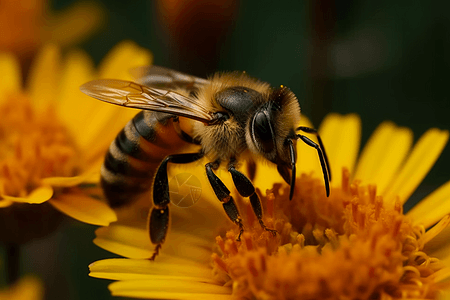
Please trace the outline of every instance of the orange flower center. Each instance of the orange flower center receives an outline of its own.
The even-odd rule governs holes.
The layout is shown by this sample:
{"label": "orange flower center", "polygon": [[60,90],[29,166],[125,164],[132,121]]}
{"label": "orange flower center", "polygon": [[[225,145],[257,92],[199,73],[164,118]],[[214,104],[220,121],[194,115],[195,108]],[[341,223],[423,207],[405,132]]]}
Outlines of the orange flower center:
{"label": "orange flower center", "polygon": [[229,230],[225,236],[218,236],[216,240],[217,246],[213,255],[213,272],[217,280],[233,287],[233,297],[241,299],[435,299],[440,288],[431,275],[443,267],[437,259],[429,257],[423,250],[424,244],[424,228],[413,224],[403,215],[401,205],[397,204],[390,206],[385,204],[381,196],[376,196],[376,186],[362,186],[357,182],[350,183],[348,170],[343,171],[343,185],[339,188],[333,188],[329,199],[325,196],[322,181],[302,173],[296,184],[298,188],[291,202],[288,198],[289,191],[287,187],[276,186],[263,201],[266,208],[265,224],[269,227],[277,229],[278,235],[274,237],[258,225],[251,209],[247,209],[246,230],[240,243],[236,241],[237,229]]}
{"label": "orange flower center", "polygon": [[8,196],[25,197],[34,189],[38,187],[42,178],[57,176],[74,176],[78,172],[80,163],[75,146],[67,131],[57,118],[53,110],[49,109],[42,113],[37,113],[26,96],[21,94],[16,94],[7,98],[0,106],[0,192]]}

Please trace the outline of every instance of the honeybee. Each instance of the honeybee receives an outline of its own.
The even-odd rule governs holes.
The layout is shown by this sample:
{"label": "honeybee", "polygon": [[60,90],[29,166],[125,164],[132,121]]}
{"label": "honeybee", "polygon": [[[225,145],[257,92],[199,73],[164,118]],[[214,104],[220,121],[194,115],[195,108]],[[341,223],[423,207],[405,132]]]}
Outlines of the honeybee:
{"label": "honeybee", "polygon": [[[131,202],[147,191],[152,190],[153,207],[149,217],[150,240],[156,246],[151,260],[155,259],[166,237],[169,221],[169,205],[170,201],[167,169],[168,163],[181,164],[191,163],[205,157],[210,161],[205,166],[206,175],[217,198],[221,202],[229,219],[239,227],[238,242],[244,230],[239,211],[229,190],[215,172],[222,163],[226,163],[238,193],[244,197],[249,197],[252,208],[262,228],[275,235],[276,231],[265,226],[262,217],[261,202],[250,179],[236,169],[238,162],[247,154],[264,159],[276,165],[279,173],[290,186],[289,200],[293,197],[296,173],[296,143],[298,139],[317,150],[324,178],[326,193],[329,197],[331,176],[329,164],[321,138],[315,129],[298,125],[300,118],[300,107],[296,96],[286,87],[271,88],[269,84],[250,77],[244,72],[217,73],[207,80],[158,66],[140,67],[134,71],[138,78],[135,82],[110,79],[95,80],[80,86],[81,91],[90,96],[106,102],[127,107],[142,109],[122,130],[110,146],[101,169],[101,184],[110,206],[116,208]],[[181,153],[188,144],[199,144],[199,150],[192,153]],[[299,133],[300,131],[317,135],[318,143]],[[190,134],[183,129],[191,127]]]}

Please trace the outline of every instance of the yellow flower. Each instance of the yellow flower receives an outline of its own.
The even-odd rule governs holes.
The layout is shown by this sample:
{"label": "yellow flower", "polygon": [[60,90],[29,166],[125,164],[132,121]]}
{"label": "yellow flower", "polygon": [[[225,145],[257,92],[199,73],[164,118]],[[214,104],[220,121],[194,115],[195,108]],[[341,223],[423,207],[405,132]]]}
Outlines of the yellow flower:
{"label": "yellow flower", "polygon": [[0,299],[5,300],[39,300],[44,299],[44,293],[42,283],[37,279],[33,277],[29,276],[21,279],[16,283],[8,288],[0,289]]}
{"label": "yellow flower", "polygon": [[[325,119],[319,130],[329,157],[333,178],[330,198],[326,197],[316,151],[298,142],[298,166],[299,170],[294,198],[289,202],[289,190],[285,183],[272,185],[283,181],[269,165],[258,165],[255,186],[267,191],[263,201],[266,225],[279,231],[276,237],[261,229],[246,199],[238,200],[246,231],[239,243],[235,240],[240,230],[226,219],[219,202],[205,185],[203,198],[190,208],[171,207],[173,214],[171,229],[161,254],[154,262],[143,259],[151,256],[153,250],[145,226],[130,225],[126,220],[97,230],[94,242],[101,247],[129,258],[98,261],[90,265],[90,276],[115,280],[109,287],[113,295],[146,298],[171,299],[434,299],[450,287],[450,245],[446,244],[450,233],[444,229],[450,222],[450,201],[450,182],[428,196],[405,215],[402,208],[404,204],[436,161],[448,139],[448,132],[430,128],[412,148],[412,130],[399,127],[390,122],[384,122],[376,130],[358,158],[360,138],[360,121],[357,115],[343,116],[332,114]],[[135,221],[140,218],[141,208],[136,208]]]}
{"label": "yellow flower", "polygon": [[92,2],[78,2],[70,7],[62,11],[57,13],[50,11],[48,1],[42,0],[4,0],[0,12],[0,51],[6,51],[11,52],[17,55],[22,59],[27,59],[41,46],[49,42],[57,43],[62,46],[68,46],[80,43],[100,27],[105,20],[105,14],[99,5]]}
{"label": "yellow flower", "polygon": [[[96,71],[90,58],[80,50],[71,51],[62,60],[59,48],[52,44],[45,46],[37,57],[28,75],[26,88],[22,87],[19,63],[13,55],[6,53],[0,54],[0,68],[2,75],[0,86],[0,210],[2,228],[19,237],[20,233],[13,231],[15,227],[30,231],[46,219],[46,215],[37,216],[36,225],[30,225],[31,221],[25,211],[40,211],[46,202],[67,215],[84,222],[99,225],[106,225],[117,219],[114,213],[106,204],[97,199],[99,189],[85,183],[96,183],[99,179],[99,168],[109,143],[135,112],[118,108],[103,104],[88,97],[79,91],[79,86],[85,82],[98,77],[109,77],[130,79],[129,68],[151,63],[151,54],[133,43],[127,41],[119,44],[107,55]],[[9,224],[6,220],[7,216],[13,220]]]}

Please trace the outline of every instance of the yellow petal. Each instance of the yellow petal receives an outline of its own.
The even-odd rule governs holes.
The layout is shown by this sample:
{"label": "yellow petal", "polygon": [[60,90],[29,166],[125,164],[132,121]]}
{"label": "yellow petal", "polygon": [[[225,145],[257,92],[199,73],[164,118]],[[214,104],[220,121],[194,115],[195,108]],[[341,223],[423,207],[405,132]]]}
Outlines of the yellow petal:
{"label": "yellow petal", "polygon": [[66,126],[70,129],[72,134],[77,140],[79,145],[86,130],[85,125],[95,114],[98,109],[98,101],[86,95],[79,90],[80,85],[90,80],[94,79],[94,68],[93,63],[88,55],[81,51],[73,51],[68,54],[63,66],[63,68],[57,102],[57,112],[60,119],[65,122]]}
{"label": "yellow petal", "polygon": [[[110,226],[97,229],[96,234],[97,238],[93,240],[96,245],[111,252],[125,257],[137,259],[147,259],[152,256],[155,246],[151,244],[147,229],[111,224]],[[179,257],[193,261],[207,263],[211,253],[209,249],[210,243],[206,240],[188,233],[180,233],[169,230],[166,240],[158,258],[169,257]],[[183,249],[176,246],[180,239],[183,240]]]}
{"label": "yellow petal", "polygon": [[157,261],[153,262],[148,260],[124,259],[108,259],[95,262],[89,266],[91,277],[95,277],[113,280],[131,280],[156,279],[163,276],[168,279],[189,280],[191,281],[195,280],[205,282],[213,282],[211,275],[211,270],[207,265],[197,264],[175,258],[158,257]]}
{"label": "yellow petal", "polygon": [[87,166],[88,170],[87,170],[82,174],[77,176],[67,177],[51,177],[43,178],[42,181],[43,184],[48,185],[60,187],[69,187],[78,185],[82,183],[96,183],[100,182],[100,168],[101,164],[96,165],[91,165]]}
{"label": "yellow petal", "polygon": [[69,194],[62,194],[49,201],[55,208],[77,220],[90,224],[102,226],[105,226],[117,220],[115,213],[107,204],[81,193]]}
{"label": "yellow petal", "polygon": [[[197,232],[193,232],[191,229],[189,232],[183,231],[179,231],[171,230],[168,234],[166,241],[160,254],[162,254],[175,257],[179,257],[185,259],[195,262],[207,264],[210,260],[211,252],[211,239],[206,239],[203,237],[197,235]],[[180,240],[183,240],[183,248],[178,247]],[[213,232],[217,232],[214,227],[208,228]],[[197,224],[196,228],[200,231],[202,226]]]}
{"label": "yellow petal", "polygon": [[[446,267],[448,268],[444,268],[438,271],[433,274],[433,281],[438,283],[440,282],[444,282],[444,280],[447,284],[450,277],[450,268]],[[442,300],[443,299],[450,299],[450,292],[448,289],[444,289],[440,291],[442,293],[440,294],[438,299]]]}
{"label": "yellow petal", "polygon": [[413,207],[406,215],[411,218],[417,223],[421,223],[427,228],[432,225],[439,221],[442,217],[450,213],[450,201],[448,201],[450,198],[450,180],[432,193],[426,197]]}
{"label": "yellow petal", "polygon": [[[97,100],[92,100],[96,102],[93,112],[89,119],[85,120],[83,135],[78,135],[79,145],[89,153],[98,153],[106,150],[105,148],[115,137],[131,118],[140,110],[133,109],[129,109],[101,102]],[[147,50],[138,46],[134,43],[130,41],[125,41],[120,43],[108,53],[99,66],[99,78],[105,78],[124,79],[131,80],[133,79],[129,73],[129,70],[137,66],[148,65],[152,62],[152,54]]]}
{"label": "yellow petal", "polygon": [[414,191],[432,167],[442,151],[448,139],[448,131],[443,131],[435,128],[427,131],[419,140],[414,147],[409,157],[394,180],[388,187],[383,195],[387,202],[393,203],[398,195],[400,203],[404,203]]}
{"label": "yellow petal", "polygon": [[[428,247],[428,244],[425,250],[427,251],[426,253],[431,255],[441,260],[444,264],[448,266],[450,263],[450,243],[446,242],[448,243],[441,243],[439,247],[433,247],[434,245],[432,247]],[[432,244],[435,244],[435,241],[433,239]],[[446,236],[447,240],[448,238],[448,233]]]}
{"label": "yellow petal", "polygon": [[117,45],[108,53],[99,66],[99,74],[100,78],[110,78],[128,80],[133,80],[132,76],[129,74],[129,70],[135,67],[149,65],[152,63],[153,58],[151,53],[147,50],[138,46],[138,45],[131,41],[123,41]]}
{"label": "yellow petal", "polygon": [[412,131],[407,128],[401,128],[397,127],[391,122],[383,122],[375,131],[370,138],[363,150],[357,166],[354,178],[360,180],[365,184],[376,184],[378,193],[382,194],[385,189],[396,173],[404,160],[411,146],[413,137]]}
{"label": "yellow petal", "polygon": [[[94,71],[93,64],[89,57],[83,52],[79,51],[74,51],[68,55],[64,68],[58,102],[58,112],[61,119],[65,121],[77,141],[78,146],[86,153],[91,153],[92,145],[98,145],[98,138],[105,136],[112,141],[119,130],[115,127],[110,127],[115,124],[114,119],[118,119],[115,115],[125,113],[130,110],[128,110],[103,103],[86,95],[79,90],[79,86],[88,81],[94,78]],[[126,122],[122,121],[119,126],[124,126]],[[131,115],[126,117],[131,120]]]}
{"label": "yellow petal", "polygon": [[447,215],[439,221],[438,224],[437,224],[427,231],[423,237],[423,238],[422,242],[425,244],[427,243],[439,234],[444,229],[450,224],[450,216],[448,215]]}
{"label": "yellow petal", "polygon": [[130,121],[139,110],[135,109],[130,109],[109,104],[98,101],[99,103],[95,105],[95,109],[91,117],[84,122],[83,126],[84,130],[78,133],[77,138],[78,143],[83,150],[84,151],[90,153],[96,153],[101,150],[105,154],[107,147],[114,139],[127,122]]}
{"label": "yellow petal", "polygon": [[62,46],[78,44],[87,38],[100,28],[105,21],[106,15],[103,9],[98,4],[91,2],[79,2],[52,17],[46,22],[46,26],[44,29],[44,34],[48,35],[48,38]]}
{"label": "yellow petal", "polygon": [[48,186],[42,186],[32,191],[30,194],[25,197],[16,197],[5,195],[1,195],[2,198],[10,201],[23,203],[36,204],[40,204],[48,200],[52,197],[53,193],[53,191],[52,187]]}
{"label": "yellow petal", "polygon": [[[253,185],[257,188],[264,194],[266,193],[266,190],[273,188],[273,184],[279,182],[284,182],[283,178],[278,173],[276,165],[265,161],[256,161],[257,167],[255,177],[252,181]],[[232,187],[235,185],[231,182],[228,186]],[[212,197],[216,197],[213,194]]]}
{"label": "yellow petal", "polygon": [[38,109],[41,110],[46,109],[50,103],[55,103],[60,75],[60,49],[55,44],[47,44],[38,54],[31,68],[29,75],[27,79],[28,87],[32,100]]}
{"label": "yellow petal", "polygon": [[437,299],[440,300],[450,300],[450,291],[448,290],[444,290],[443,292],[442,290],[440,294],[439,294]]}
{"label": "yellow petal", "polygon": [[440,230],[432,239],[428,240],[424,247],[424,251],[428,254],[433,257],[439,258],[440,260],[444,260],[444,263],[450,263],[450,226],[443,228],[440,226],[436,228]]}
{"label": "yellow petal", "polygon": [[45,184],[57,187],[68,187],[75,186],[83,182],[84,178],[85,177],[79,176],[76,176],[72,177],[50,177],[42,179],[42,182]]}
{"label": "yellow petal", "polygon": [[84,177],[84,183],[94,183],[96,184],[100,182],[100,168],[101,164],[96,164],[98,165],[94,165],[91,169],[91,166],[89,166],[89,169],[84,173],[86,174]]}
{"label": "yellow petal", "polygon": [[2,73],[2,78],[0,81],[0,102],[4,100],[4,96],[11,92],[17,92],[21,90],[22,84],[22,79],[21,74],[20,65],[17,59],[13,54],[7,53],[0,53],[0,69]]}
{"label": "yellow petal", "polygon": [[87,164],[85,167],[85,172],[92,175],[87,178],[87,182],[95,183],[100,181],[100,170],[105,158],[106,152],[108,148],[111,143],[115,138],[115,136],[113,139],[103,143],[103,145],[99,144],[99,145],[92,146],[90,152],[87,156]]}
{"label": "yellow petal", "polygon": [[39,300],[44,299],[44,291],[42,282],[34,277],[28,276],[19,280],[19,281],[9,288],[0,290],[0,299],[5,300]]}
{"label": "yellow petal", "polygon": [[188,282],[184,281],[159,279],[160,280],[145,280],[119,281],[111,284],[109,288],[113,296],[121,296],[158,299],[230,299],[231,295],[231,288],[212,284],[192,281]]}
{"label": "yellow petal", "polygon": [[150,241],[146,230],[112,224],[110,226],[99,228],[95,232],[97,237],[94,239],[94,243],[98,246],[106,250],[116,254],[130,258],[143,259],[147,259],[152,256],[154,247]]}
{"label": "yellow petal", "polygon": [[307,127],[314,128],[314,127],[309,119],[309,118],[304,115],[301,116],[301,117],[299,126],[303,126]]}
{"label": "yellow petal", "polygon": [[[198,237],[202,237],[205,241],[191,241],[200,246],[204,246],[213,239],[220,228],[232,225],[228,219],[221,203],[217,198],[205,174],[204,167],[206,163],[206,158],[195,167],[182,168],[181,164],[177,165],[173,164],[170,168],[169,173],[169,185],[171,191],[175,182],[171,179],[178,174],[187,172],[194,175],[200,180],[201,186],[201,195],[198,201],[190,207],[180,207],[172,204],[170,208],[171,220],[171,230],[168,235],[168,242],[176,242],[179,233],[187,235],[185,236],[190,236],[194,234]],[[238,201],[236,196],[233,182],[230,174],[226,169],[219,171],[217,175],[231,191],[233,197]],[[200,224],[194,220],[201,220]],[[265,193],[265,189],[261,192]]]}
{"label": "yellow petal", "polygon": [[13,204],[14,202],[10,200],[2,199],[0,199],[0,208],[8,207],[9,206]]}
{"label": "yellow petal", "polygon": [[360,146],[361,126],[361,122],[359,116],[352,114],[342,116],[335,114],[330,114],[325,118],[320,127],[319,132],[323,141],[328,157],[331,168],[332,176],[332,185],[341,187],[342,177],[342,168],[347,168],[353,175],[353,169],[356,161]]}

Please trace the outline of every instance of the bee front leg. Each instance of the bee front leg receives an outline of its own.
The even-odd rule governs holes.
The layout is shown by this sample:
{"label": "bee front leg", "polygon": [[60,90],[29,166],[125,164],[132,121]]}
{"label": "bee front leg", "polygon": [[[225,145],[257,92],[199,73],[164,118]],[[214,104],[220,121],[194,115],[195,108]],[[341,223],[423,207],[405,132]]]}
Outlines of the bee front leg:
{"label": "bee front leg", "polygon": [[165,158],[160,165],[155,176],[152,191],[152,196],[154,205],[151,211],[149,219],[149,223],[150,239],[152,243],[156,245],[154,252],[150,258],[150,260],[154,260],[162,246],[166,237],[169,225],[169,210],[168,206],[170,202],[168,177],[167,172],[167,166],[168,162],[180,164],[190,163],[200,159],[203,157],[203,152],[197,153],[190,153],[170,155]]}
{"label": "bee front leg", "polygon": [[217,169],[220,163],[217,161],[211,164],[211,162],[205,165],[207,177],[219,201],[223,202],[223,207],[227,215],[232,222],[239,226],[240,232],[236,240],[240,241],[241,236],[244,231],[242,221],[237,207],[232,196],[231,197],[230,192],[221,180],[217,177],[213,171],[213,169]]}
{"label": "bee front leg", "polygon": [[275,236],[277,232],[276,230],[267,228],[262,219],[262,209],[261,202],[257,194],[253,185],[249,179],[243,174],[237,170],[236,170],[234,166],[230,164],[228,171],[231,173],[235,186],[241,196],[246,197],[250,197],[250,202],[253,210],[260,224],[263,229],[270,232]]}

